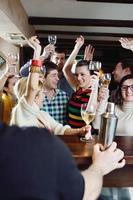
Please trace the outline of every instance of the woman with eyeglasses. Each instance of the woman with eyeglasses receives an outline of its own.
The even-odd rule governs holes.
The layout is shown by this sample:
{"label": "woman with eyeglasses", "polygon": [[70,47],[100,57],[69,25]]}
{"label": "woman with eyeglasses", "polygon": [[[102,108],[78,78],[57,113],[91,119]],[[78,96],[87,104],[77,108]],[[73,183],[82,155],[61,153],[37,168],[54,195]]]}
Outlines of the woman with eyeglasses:
{"label": "woman with eyeglasses", "polygon": [[[118,105],[115,106],[115,112],[118,118],[118,122],[116,131],[116,135],[119,136],[133,136],[132,126],[133,122],[133,75],[128,75],[123,77],[119,85],[119,89],[117,95],[118,101]],[[100,128],[100,122],[101,114],[105,112],[105,108],[106,108],[105,104],[108,102],[104,100],[104,104],[103,102],[100,103],[98,108],[97,111],[96,117],[93,123],[94,128]],[[107,93],[107,90],[106,91]]]}
{"label": "woman with eyeglasses", "polygon": [[[133,136],[133,131],[132,127],[133,121],[133,75],[128,75],[123,77],[119,85],[119,87],[117,95],[118,101],[118,105],[115,106],[115,112],[118,118],[118,122],[116,130],[116,135],[119,136]],[[133,188],[132,187],[130,188],[118,188],[114,187],[116,188],[103,188],[101,195],[101,199],[107,199],[105,200],[116,199],[131,199],[130,194],[130,192],[133,192]],[[93,122],[93,127],[97,129],[101,128],[100,127],[101,114],[102,114],[105,112],[107,103],[108,100],[107,100],[106,96],[108,96],[108,92],[109,92],[107,88],[104,88],[104,90],[102,90],[102,97],[97,109],[96,116]]]}

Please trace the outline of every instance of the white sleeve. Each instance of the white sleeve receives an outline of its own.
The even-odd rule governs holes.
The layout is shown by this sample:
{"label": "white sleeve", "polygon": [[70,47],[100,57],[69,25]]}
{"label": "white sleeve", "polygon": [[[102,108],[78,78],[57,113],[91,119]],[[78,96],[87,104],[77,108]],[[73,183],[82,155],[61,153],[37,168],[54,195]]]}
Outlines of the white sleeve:
{"label": "white sleeve", "polygon": [[68,125],[63,126],[61,123],[60,123],[56,121],[53,117],[49,115],[50,114],[44,111],[41,111],[41,112],[43,116],[46,120],[47,123],[48,121],[48,126],[50,130],[54,132],[55,135],[64,135],[65,130],[69,128],[72,128]]}
{"label": "white sleeve", "polygon": [[92,123],[94,128],[96,129],[100,129],[101,115],[105,112],[107,104],[108,101],[106,100],[101,100],[103,101],[99,102],[96,112],[96,114],[95,118]]}

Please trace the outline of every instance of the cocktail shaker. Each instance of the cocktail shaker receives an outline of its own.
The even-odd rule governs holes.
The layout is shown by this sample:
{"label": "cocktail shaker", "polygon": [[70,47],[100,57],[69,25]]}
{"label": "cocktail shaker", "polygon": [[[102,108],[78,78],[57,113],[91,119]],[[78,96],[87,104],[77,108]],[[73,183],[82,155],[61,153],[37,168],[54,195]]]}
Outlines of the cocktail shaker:
{"label": "cocktail shaker", "polygon": [[107,108],[106,111],[101,117],[101,121],[99,135],[99,143],[100,143],[105,147],[103,148],[108,148],[111,144],[113,142],[116,130],[118,119],[118,118],[115,113],[115,104],[110,102],[107,104]]}

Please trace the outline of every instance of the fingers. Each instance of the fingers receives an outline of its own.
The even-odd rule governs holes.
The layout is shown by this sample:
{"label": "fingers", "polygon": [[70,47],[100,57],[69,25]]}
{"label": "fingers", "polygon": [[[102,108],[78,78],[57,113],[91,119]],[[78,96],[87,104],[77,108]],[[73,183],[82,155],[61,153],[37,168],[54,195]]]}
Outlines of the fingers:
{"label": "fingers", "polygon": [[116,142],[113,142],[107,150],[108,151],[112,152],[116,150],[117,144]]}
{"label": "fingers", "polygon": [[117,164],[117,168],[121,168],[125,166],[126,162],[126,160],[124,158],[122,161]]}
{"label": "fingers", "polygon": [[119,162],[121,159],[123,159],[124,156],[124,152],[122,150],[118,149],[117,150],[116,148],[115,153],[117,157]]}

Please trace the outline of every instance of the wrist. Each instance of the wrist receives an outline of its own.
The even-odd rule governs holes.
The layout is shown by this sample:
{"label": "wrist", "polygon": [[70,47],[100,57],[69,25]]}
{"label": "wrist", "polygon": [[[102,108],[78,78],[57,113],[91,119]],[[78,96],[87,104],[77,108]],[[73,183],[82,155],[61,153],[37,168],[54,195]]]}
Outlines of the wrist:
{"label": "wrist", "polygon": [[92,171],[96,171],[98,175],[99,174],[100,176],[104,176],[104,171],[103,173],[102,167],[95,163],[93,163],[90,167],[90,168]]}
{"label": "wrist", "polygon": [[37,66],[35,67],[41,67],[42,65],[42,61],[40,60],[32,59],[31,62],[31,67]]}

